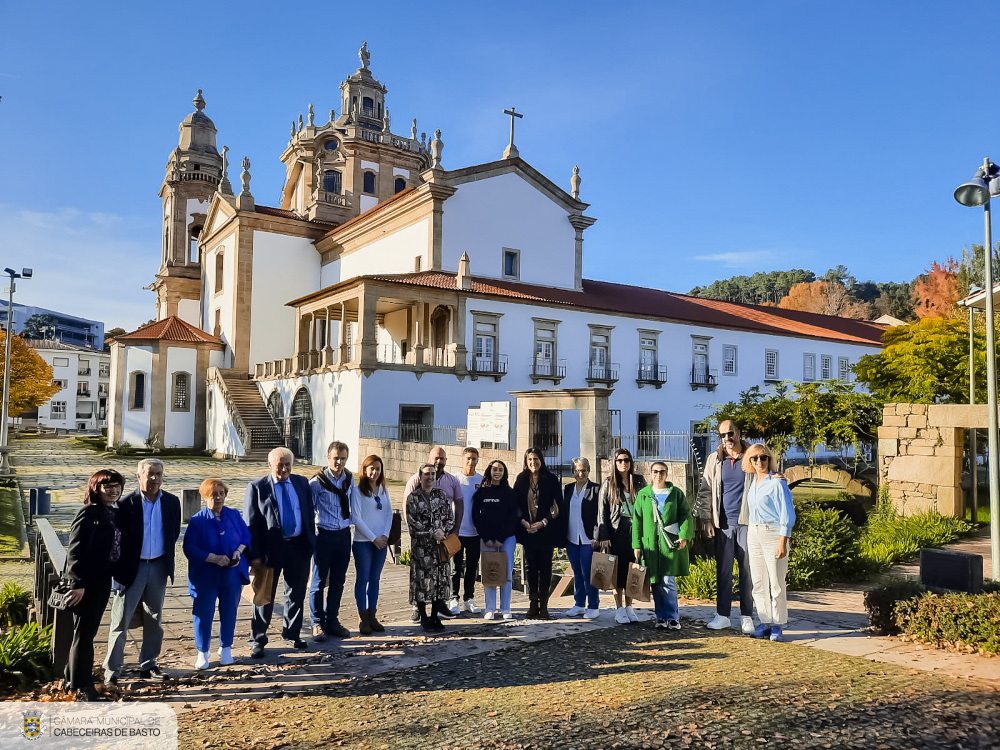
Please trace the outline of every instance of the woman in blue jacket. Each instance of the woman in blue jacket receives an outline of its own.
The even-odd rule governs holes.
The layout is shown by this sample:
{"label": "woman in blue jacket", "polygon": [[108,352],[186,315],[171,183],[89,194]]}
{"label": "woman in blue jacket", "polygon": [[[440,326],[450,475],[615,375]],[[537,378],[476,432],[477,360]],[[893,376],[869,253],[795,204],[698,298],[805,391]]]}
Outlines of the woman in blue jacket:
{"label": "woman in blue jacket", "polygon": [[208,668],[212,626],[217,602],[220,622],[219,649],[220,663],[225,666],[234,662],[231,652],[238,606],[243,585],[249,583],[248,564],[245,556],[250,543],[250,532],[239,511],[224,507],[229,488],[219,479],[206,479],[198,488],[206,507],[191,518],[184,536],[183,549],[189,561],[188,577],[190,594],[193,600],[193,620],[195,640],[198,653],[195,669]]}

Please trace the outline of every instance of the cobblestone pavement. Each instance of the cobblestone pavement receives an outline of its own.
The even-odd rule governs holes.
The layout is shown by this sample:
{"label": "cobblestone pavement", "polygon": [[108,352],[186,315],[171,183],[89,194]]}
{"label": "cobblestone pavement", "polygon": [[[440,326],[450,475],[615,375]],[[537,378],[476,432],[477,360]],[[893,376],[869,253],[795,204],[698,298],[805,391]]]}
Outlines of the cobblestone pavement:
{"label": "cobblestone pavement", "polygon": [[876,750],[895,748],[996,748],[1000,742],[1000,714],[995,687],[788,644],[777,644],[711,632],[686,620],[682,631],[656,631],[637,625],[576,634],[423,667],[402,669],[378,676],[357,676],[308,695],[237,701],[196,708],[179,716],[180,748],[303,749],[334,747],[439,749],[494,748],[727,748],[854,748]]}

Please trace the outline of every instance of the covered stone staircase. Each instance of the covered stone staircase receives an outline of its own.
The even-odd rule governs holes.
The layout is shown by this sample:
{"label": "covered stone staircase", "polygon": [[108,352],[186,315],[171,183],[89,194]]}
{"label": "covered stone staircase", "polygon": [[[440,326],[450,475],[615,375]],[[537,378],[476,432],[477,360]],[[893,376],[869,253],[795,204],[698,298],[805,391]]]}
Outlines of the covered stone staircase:
{"label": "covered stone staircase", "polygon": [[268,452],[275,447],[286,445],[282,431],[275,423],[262,397],[255,381],[250,379],[249,373],[237,370],[220,368],[215,370],[217,383],[224,396],[227,409],[246,452],[243,458],[250,460],[266,460]]}

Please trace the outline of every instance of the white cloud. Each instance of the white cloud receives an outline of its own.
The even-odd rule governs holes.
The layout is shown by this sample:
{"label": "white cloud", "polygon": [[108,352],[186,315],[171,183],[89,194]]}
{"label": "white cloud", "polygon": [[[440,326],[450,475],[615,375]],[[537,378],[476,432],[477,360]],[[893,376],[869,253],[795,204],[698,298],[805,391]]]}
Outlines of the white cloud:
{"label": "white cloud", "polygon": [[142,221],[110,213],[86,212],[69,207],[48,211],[23,209],[0,204],[0,245],[3,249],[2,264],[13,268],[30,267],[34,269],[34,278],[18,282],[15,301],[104,322],[107,327],[121,326],[130,330],[154,317],[154,296],[141,288],[152,281],[159,262],[158,228]]}
{"label": "white cloud", "polygon": [[774,262],[782,255],[773,250],[756,250],[752,251],[737,251],[695,256],[695,260],[717,262],[729,268],[754,268],[760,271],[762,265]]}

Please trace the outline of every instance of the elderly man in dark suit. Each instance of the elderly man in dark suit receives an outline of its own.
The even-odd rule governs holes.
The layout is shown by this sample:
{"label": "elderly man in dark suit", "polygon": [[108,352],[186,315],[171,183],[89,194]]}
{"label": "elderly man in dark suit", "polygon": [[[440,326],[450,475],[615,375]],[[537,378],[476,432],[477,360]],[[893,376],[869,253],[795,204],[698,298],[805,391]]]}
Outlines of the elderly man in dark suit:
{"label": "elderly man in dark suit", "polygon": [[158,459],[147,458],[140,461],[137,468],[139,488],[117,501],[117,518],[121,535],[120,558],[113,567],[113,586],[110,627],[107,654],[103,667],[106,685],[117,683],[124,663],[124,650],[128,627],[140,602],[143,608],[143,634],[139,657],[141,678],[162,681],[165,677],[156,663],[163,642],[162,612],[168,578],[173,582],[175,566],[175,547],[180,533],[181,507],[177,496],[162,490],[164,463]]}
{"label": "elderly man in dark suit", "polygon": [[263,566],[273,570],[273,580],[269,600],[266,604],[254,606],[249,643],[252,658],[263,658],[279,576],[284,577],[284,611],[282,637],[296,649],[306,648],[306,644],[300,637],[304,612],[304,601],[309,579],[310,565],[316,538],[314,511],[308,479],[291,473],[294,455],[287,448],[279,447],[270,452],[268,457],[269,475],[248,484],[244,500],[244,517],[252,537],[247,559],[255,572]]}

